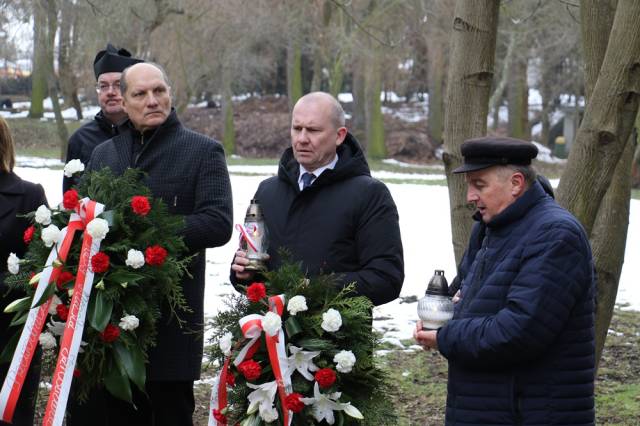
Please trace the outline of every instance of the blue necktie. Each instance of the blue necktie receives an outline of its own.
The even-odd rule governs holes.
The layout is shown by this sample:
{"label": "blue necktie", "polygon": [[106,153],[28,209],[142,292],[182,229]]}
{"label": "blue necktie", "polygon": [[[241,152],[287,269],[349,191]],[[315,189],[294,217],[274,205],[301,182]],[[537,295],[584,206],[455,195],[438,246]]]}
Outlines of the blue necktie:
{"label": "blue necktie", "polygon": [[315,175],[311,173],[306,172],[302,174],[301,178],[303,183],[303,187],[302,188],[303,190],[307,188],[307,187],[311,185],[311,183],[315,177]]}

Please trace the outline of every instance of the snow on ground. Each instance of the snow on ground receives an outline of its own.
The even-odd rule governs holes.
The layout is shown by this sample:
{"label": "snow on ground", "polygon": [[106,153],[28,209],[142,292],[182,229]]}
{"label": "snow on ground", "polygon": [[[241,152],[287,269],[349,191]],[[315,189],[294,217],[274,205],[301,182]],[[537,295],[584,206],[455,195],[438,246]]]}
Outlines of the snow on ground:
{"label": "snow on ground", "polygon": [[[435,269],[442,269],[450,282],[456,273],[451,238],[448,194],[446,186],[406,184],[388,184],[398,208],[404,251],[406,279],[400,296],[422,296]],[[205,295],[205,308],[207,315],[214,315],[224,308],[222,297],[235,291],[228,282],[229,268],[239,239],[234,235],[229,243],[222,247],[207,250],[207,285]],[[625,259],[617,299],[618,304],[628,304],[628,309],[640,310],[640,286],[635,284],[640,271],[640,263],[632,260],[640,258],[640,201],[632,200]],[[410,338],[416,318],[416,303],[404,304],[400,299],[374,309],[374,327],[382,331],[388,340]],[[234,223],[242,223],[248,205],[260,181],[276,172],[275,166],[230,166],[234,203]],[[62,197],[61,190],[62,170],[43,167],[37,168],[20,166],[14,171],[23,178],[43,185],[50,204],[55,205],[61,202]],[[415,175],[396,173],[412,180]]]}

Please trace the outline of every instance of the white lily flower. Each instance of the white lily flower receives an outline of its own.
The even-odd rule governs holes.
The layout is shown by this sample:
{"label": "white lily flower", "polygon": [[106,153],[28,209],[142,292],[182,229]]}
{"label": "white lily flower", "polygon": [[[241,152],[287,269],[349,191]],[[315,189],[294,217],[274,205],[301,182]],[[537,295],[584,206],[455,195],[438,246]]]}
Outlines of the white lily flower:
{"label": "white lily flower", "polygon": [[14,275],[18,273],[20,268],[20,260],[15,253],[11,252],[7,260],[7,268],[10,273]]}
{"label": "white lily flower", "polygon": [[258,385],[247,382],[246,385],[255,390],[248,395],[249,406],[247,410],[247,414],[252,414],[259,410],[262,411],[269,411],[273,406],[274,399],[277,391],[277,385],[276,381],[272,381]]}
{"label": "white lily flower", "polygon": [[290,375],[297,370],[307,381],[314,381],[314,377],[310,372],[318,371],[319,367],[312,362],[312,359],[320,354],[320,351],[305,351],[298,347],[292,345],[288,348],[291,354],[287,359],[287,374]]}
{"label": "white lily flower", "polygon": [[320,392],[318,383],[316,382],[314,386],[314,398],[301,398],[300,400],[307,405],[312,405],[312,414],[318,423],[325,419],[329,425],[335,423],[334,411],[344,411],[348,415],[355,418],[360,419],[364,418],[359,410],[350,403],[342,403],[337,401],[340,397],[342,393],[338,392],[323,394]]}
{"label": "white lily flower", "polygon": [[64,332],[66,322],[61,322],[51,319],[49,323],[47,325],[47,330],[52,334],[55,336],[62,336]]}
{"label": "white lily flower", "polygon": [[264,408],[261,404],[259,411],[259,415],[265,422],[269,423],[273,422],[278,419],[278,413],[277,409],[273,406],[269,408]]}
{"label": "white lily flower", "polygon": [[272,336],[276,335],[281,328],[282,324],[281,317],[276,313],[270,311],[266,313],[262,320],[262,326],[267,335]]}
{"label": "white lily flower", "polygon": [[220,338],[219,345],[220,350],[222,351],[225,356],[230,356],[232,347],[232,341],[233,335],[231,332],[227,332]]}
{"label": "white lily flower", "polygon": [[64,175],[67,177],[71,177],[76,173],[81,172],[85,170],[85,167],[81,160],[77,159],[71,159],[64,167]]}

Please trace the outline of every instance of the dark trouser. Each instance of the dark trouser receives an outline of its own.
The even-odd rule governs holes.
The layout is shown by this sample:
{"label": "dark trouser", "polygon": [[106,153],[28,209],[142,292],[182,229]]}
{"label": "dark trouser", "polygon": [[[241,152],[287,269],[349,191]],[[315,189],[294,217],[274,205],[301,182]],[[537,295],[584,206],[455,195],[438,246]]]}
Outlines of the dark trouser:
{"label": "dark trouser", "polygon": [[195,409],[195,403],[193,391],[193,381],[166,382],[148,381],[146,385],[146,395],[132,385],[134,407],[128,403],[114,397],[105,389],[96,390],[90,394],[89,399],[82,404],[73,398],[73,391],[70,396],[67,407],[67,426],[193,426],[192,416]]}

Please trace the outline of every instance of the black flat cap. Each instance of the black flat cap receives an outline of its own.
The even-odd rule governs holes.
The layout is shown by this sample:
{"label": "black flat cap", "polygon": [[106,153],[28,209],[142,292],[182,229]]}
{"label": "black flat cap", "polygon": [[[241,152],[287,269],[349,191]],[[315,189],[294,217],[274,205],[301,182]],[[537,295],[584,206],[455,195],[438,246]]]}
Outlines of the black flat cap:
{"label": "black flat cap", "polygon": [[461,147],[461,152],[464,158],[464,164],[452,171],[455,173],[464,173],[483,169],[497,165],[529,165],[538,153],[538,149],[533,143],[518,139],[505,137],[484,137],[480,138],[466,140]]}
{"label": "black flat cap", "polygon": [[108,43],[106,49],[98,52],[94,60],[94,70],[96,81],[101,74],[109,72],[121,72],[126,68],[137,63],[144,62],[142,59],[133,58],[130,52],[123,48],[119,49],[115,48],[112,44]]}

